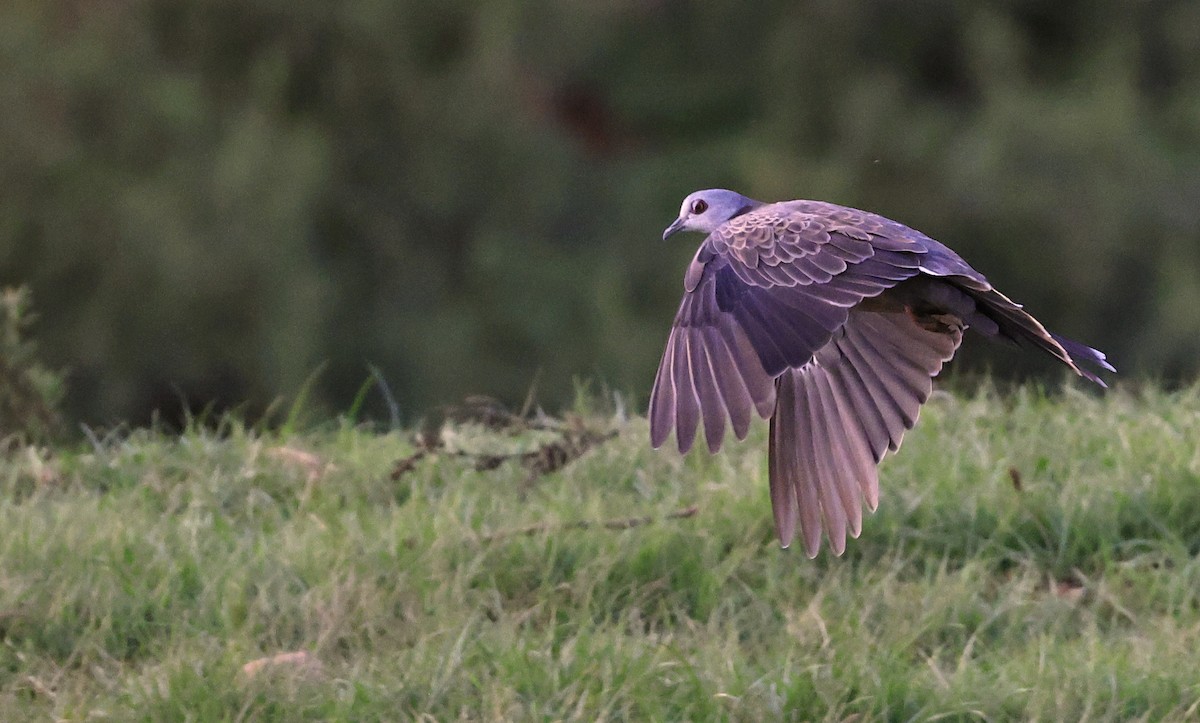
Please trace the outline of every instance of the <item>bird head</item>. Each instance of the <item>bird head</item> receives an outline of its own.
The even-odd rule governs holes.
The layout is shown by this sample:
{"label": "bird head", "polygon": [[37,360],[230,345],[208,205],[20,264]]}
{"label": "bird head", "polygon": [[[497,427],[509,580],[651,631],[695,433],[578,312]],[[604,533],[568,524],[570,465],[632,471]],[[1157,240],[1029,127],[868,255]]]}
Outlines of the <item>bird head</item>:
{"label": "bird head", "polygon": [[763,204],[733,191],[722,189],[709,189],[692,193],[685,198],[682,204],[678,218],[664,231],[663,240],[680,231],[697,231],[709,233],[729,220]]}

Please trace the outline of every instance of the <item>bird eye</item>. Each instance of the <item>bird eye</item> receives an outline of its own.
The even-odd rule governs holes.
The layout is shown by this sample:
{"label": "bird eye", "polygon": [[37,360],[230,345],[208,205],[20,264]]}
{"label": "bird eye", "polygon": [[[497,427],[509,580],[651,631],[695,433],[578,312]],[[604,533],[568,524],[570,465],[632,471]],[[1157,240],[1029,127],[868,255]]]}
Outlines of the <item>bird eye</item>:
{"label": "bird eye", "polygon": [[696,215],[703,214],[708,208],[707,202],[702,199],[697,199],[691,203],[691,213]]}

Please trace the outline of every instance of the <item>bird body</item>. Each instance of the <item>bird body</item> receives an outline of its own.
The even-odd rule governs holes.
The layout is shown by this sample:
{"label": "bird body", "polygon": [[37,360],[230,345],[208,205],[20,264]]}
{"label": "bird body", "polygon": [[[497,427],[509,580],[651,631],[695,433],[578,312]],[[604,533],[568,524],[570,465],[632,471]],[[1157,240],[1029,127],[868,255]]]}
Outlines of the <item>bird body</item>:
{"label": "bird body", "polygon": [[683,229],[708,233],[684,275],[685,294],[669,336],[652,392],[649,413],[652,446],[661,447],[674,428],[680,453],[688,452],[701,426],[710,452],[720,449],[728,422],[738,440],[746,436],[753,414],[770,419],[768,460],[772,508],[781,545],[790,545],[798,526],[807,554],[816,556],[823,528],[836,555],[844,552],[846,536],[859,536],[864,505],[873,512],[879,501],[877,465],[887,451],[895,451],[931,392],[933,378],[956,351],[966,329],[1045,351],[1085,378],[1103,386],[1103,381],[1080,362],[1114,371],[1101,352],[1051,333],[950,249],[918,231],[879,215],[824,202],[800,200],[766,204],[727,190],[715,189],[689,194],[663,239]]}

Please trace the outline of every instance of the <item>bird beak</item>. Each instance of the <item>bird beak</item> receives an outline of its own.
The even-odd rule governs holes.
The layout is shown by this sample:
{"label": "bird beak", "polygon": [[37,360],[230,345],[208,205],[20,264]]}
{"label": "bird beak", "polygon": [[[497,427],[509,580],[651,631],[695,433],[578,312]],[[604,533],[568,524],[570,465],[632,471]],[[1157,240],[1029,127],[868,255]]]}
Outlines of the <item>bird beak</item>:
{"label": "bird beak", "polygon": [[682,229],[684,224],[684,218],[678,218],[664,230],[663,237],[664,242],[669,237]]}

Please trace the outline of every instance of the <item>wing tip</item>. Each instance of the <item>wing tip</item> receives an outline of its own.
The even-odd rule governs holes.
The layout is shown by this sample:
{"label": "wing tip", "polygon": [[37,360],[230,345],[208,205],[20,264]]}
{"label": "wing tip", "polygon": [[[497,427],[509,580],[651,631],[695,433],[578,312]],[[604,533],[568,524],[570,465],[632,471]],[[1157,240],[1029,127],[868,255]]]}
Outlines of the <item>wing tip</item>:
{"label": "wing tip", "polygon": [[681,455],[685,455],[690,451],[694,444],[695,437],[694,430],[692,436],[688,437],[680,434],[677,428],[676,433],[677,447],[678,451]]}
{"label": "wing tip", "polygon": [[655,415],[652,409],[650,413],[650,444],[653,449],[659,449],[665,444],[670,435],[671,429],[671,425],[660,425],[655,423]]}

